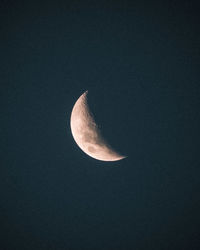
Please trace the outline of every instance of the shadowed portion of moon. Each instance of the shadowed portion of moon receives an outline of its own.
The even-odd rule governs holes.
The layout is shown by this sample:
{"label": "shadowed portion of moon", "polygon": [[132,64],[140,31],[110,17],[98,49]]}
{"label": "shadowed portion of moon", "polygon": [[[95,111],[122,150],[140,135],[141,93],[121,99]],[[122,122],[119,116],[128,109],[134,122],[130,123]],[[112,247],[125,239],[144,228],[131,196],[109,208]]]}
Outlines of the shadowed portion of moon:
{"label": "shadowed portion of moon", "polygon": [[71,129],[73,137],[77,144],[85,153],[94,158],[99,160],[106,161],[116,161],[125,158],[125,156],[123,156],[114,150],[106,141],[103,137],[94,119],[94,117],[89,108],[87,100],[88,91],[87,91],[81,95],[75,104],[72,111],[71,118]]}

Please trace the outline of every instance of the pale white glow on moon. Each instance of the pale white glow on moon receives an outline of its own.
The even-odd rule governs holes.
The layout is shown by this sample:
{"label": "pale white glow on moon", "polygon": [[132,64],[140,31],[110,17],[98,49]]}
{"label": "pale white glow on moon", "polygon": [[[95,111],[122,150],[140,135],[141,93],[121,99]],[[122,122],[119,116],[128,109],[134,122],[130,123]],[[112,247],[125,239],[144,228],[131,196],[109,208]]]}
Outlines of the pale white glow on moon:
{"label": "pale white glow on moon", "polygon": [[100,131],[95,121],[93,116],[90,111],[87,100],[88,91],[85,91],[79,98],[76,102],[72,110],[70,123],[71,127],[71,131],[74,139],[79,147],[88,155],[98,160],[105,161],[117,161],[122,159],[126,157],[118,153],[114,150],[112,148],[105,140],[102,136]]}

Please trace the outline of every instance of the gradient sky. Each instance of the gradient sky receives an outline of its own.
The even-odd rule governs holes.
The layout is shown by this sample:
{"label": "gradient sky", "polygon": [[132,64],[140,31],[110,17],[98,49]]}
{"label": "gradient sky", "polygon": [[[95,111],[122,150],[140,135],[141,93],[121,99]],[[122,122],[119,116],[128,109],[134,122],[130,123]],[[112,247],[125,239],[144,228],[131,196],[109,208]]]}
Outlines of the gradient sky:
{"label": "gradient sky", "polygon": [[[0,60],[1,143],[0,206],[1,249],[35,249],[39,250],[84,249],[102,250],[179,249],[199,249],[200,203],[200,163],[199,150],[200,146],[199,129],[200,86],[199,61],[200,57],[199,6],[193,1],[162,1],[156,4],[149,1],[82,1],[44,2],[12,1],[0,0],[1,53]],[[91,98],[89,102],[96,119],[108,141],[129,158],[116,162],[103,162],[90,158],[79,149],[73,140],[70,129],[70,117],[72,108],[76,100],[85,90],[89,90]]]}

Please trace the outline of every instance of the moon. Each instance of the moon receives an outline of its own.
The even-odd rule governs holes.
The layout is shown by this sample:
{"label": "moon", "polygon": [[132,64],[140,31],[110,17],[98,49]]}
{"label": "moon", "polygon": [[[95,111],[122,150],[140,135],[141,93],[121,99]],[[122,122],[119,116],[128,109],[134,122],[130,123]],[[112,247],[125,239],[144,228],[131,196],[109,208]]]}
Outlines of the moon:
{"label": "moon", "polygon": [[103,137],[99,128],[95,121],[94,117],[89,108],[87,100],[88,95],[88,91],[85,91],[78,99],[74,105],[72,110],[70,122],[71,130],[73,137],[75,141],[82,151],[91,157],[103,161],[117,161],[126,158],[126,156],[124,156],[115,151],[106,141]]}

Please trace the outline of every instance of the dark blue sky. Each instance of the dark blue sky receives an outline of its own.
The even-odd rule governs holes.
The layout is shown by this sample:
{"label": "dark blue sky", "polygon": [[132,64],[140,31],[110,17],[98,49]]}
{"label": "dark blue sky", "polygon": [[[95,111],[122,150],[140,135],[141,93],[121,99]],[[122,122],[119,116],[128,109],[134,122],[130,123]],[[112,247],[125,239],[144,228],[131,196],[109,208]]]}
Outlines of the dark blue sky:
{"label": "dark blue sky", "polygon": [[[158,3],[127,1],[72,1],[43,3],[0,0],[1,60],[0,58],[1,146],[0,204],[1,249],[49,249],[102,249],[108,250],[149,249],[199,249],[200,203],[199,194],[200,190],[199,123],[200,77],[199,70],[200,48],[199,16],[198,5],[193,1],[184,1],[180,3],[171,1],[162,1]],[[85,90],[89,90],[91,108],[105,136],[118,150],[128,155],[127,159],[117,162],[102,162],[90,158],[79,149],[72,138],[69,121],[72,108],[76,100]]]}

